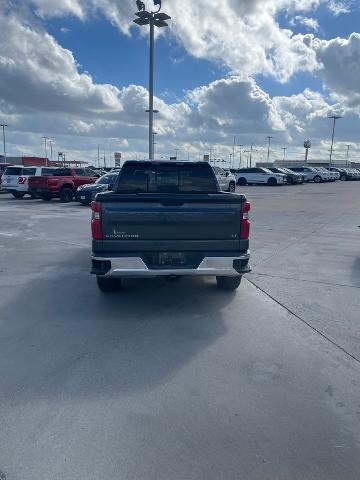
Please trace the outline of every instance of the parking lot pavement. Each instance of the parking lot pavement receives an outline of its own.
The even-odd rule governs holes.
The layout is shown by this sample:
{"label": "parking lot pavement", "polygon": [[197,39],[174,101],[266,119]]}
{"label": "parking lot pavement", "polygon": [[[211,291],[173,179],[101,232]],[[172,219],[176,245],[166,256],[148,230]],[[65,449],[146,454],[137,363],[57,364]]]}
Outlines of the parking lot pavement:
{"label": "parking lot pavement", "polygon": [[123,291],[107,297],[96,290],[95,281],[89,274],[89,209],[75,204],[46,203],[32,200],[15,201],[0,195],[0,309],[0,347],[2,355],[0,366],[0,468],[9,480],[89,479],[220,480],[290,480],[359,480],[360,404],[358,302],[360,282],[359,221],[360,184],[339,184],[280,188],[244,187],[253,205],[252,248],[254,269],[236,294],[218,291],[211,280],[191,279],[169,282],[162,280],[128,280]]}

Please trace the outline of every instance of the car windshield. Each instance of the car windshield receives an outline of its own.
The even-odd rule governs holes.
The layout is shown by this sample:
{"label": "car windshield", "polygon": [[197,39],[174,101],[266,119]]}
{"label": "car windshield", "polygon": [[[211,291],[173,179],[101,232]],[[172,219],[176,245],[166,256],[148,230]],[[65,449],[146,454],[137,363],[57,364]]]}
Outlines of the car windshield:
{"label": "car windshield", "polygon": [[261,172],[262,171],[266,173],[270,173],[268,174],[274,173],[272,171],[267,168],[263,168],[265,167],[261,168]]}
{"label": "car windshield", "polygon": [[115,181],[118,175],[116,174],[114,175],[105,175],[99,178],[95,183],[98,184],[113,184]]}

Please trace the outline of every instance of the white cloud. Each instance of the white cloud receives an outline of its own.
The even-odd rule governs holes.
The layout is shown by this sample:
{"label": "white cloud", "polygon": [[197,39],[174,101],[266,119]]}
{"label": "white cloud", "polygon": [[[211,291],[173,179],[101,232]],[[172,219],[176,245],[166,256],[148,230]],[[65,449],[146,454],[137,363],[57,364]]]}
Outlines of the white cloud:
{"label": "white cloud", "polygon": [[351,12],[353,4],[353,0],[330,0],[327,5],[330,11],[336,15],[337,16],[343,14],[347,14]]}
{"label": "white cloud", "polygon": [[340,38],[336,38],[328,41],[313,38],[311,42],[312,47],[316,53],[317,59],[320,65],[318,73],[324,80],[327,86],[338,100],[343,102],[349,106],[354,108],[360,105],[360,33],[352,33],[348,39]]}
{"label": "white cloud", "polygon": [[318,31],[320,27],[318,20],[314,18],[298,15],[297,15],[291,19],[290,24],[292,26],[298,25],[302,25],[308,30]]}

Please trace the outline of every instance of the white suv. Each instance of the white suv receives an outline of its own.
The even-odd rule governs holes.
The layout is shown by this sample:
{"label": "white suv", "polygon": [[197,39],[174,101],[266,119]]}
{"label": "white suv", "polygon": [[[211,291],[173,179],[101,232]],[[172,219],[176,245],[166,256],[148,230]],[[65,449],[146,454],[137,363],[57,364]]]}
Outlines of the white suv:
{"label": "white suv", "polygon": [[236,178],[231,172],[223,170],[222,168],[217,167],[213,167],[214,172],[217,180],[222,191],[233,192],[235,192],[236,188]]}
{"label": "white suv", "polygon": [[330,171],[328,170],[324,167],[312,167],[314,168],[318,171],[322,172],[324,176],[324,181],[334,182],[340,178],[340,175],[336,172]]}
{"label": "white suv", "polygon": [[238,185],[255,184],[267,184],[273,186],[285,184],[287,183],[286,174],[274,173],[269,170],[265,168],[256,167],[254,168],[244,168],[237,170],[234,173]]}
{"label": "white suv", "polygon": [[296,171],[294,172],[300,173],[304,176],[307,182],[313,181],[315,183],[320,183],[326,181],[328,181],[329,176],[325,174],[321,171],[317,170],[313,167],[291,167],[291,170]]}
{"label": "white suv", "polygon": [[2,177],[1,190],[11,193],[14,197],[18,199],[23,198],[27,194],[28,194],[35,198],[32,194],[29,193],[29,186],[28,181],[29,177],[36,176],[41,176],[52,175],[55,169],[51,167],[26,167],[19,165],[21,166],[10,166],[6,168]]}

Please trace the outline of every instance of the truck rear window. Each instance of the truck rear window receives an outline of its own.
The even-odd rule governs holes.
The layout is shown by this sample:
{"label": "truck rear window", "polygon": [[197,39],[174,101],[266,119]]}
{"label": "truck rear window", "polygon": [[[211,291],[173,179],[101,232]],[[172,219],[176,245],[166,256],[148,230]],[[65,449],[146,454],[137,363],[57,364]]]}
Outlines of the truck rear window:
{"label": "truck rear window", "polygon": [[121,172],[117,188],[117,193],[214,193],[218,192],[217,182],[209,164],[199,165],[191,165],[151,164],[138,164],[140,165],[129,164],[125,164]]}

